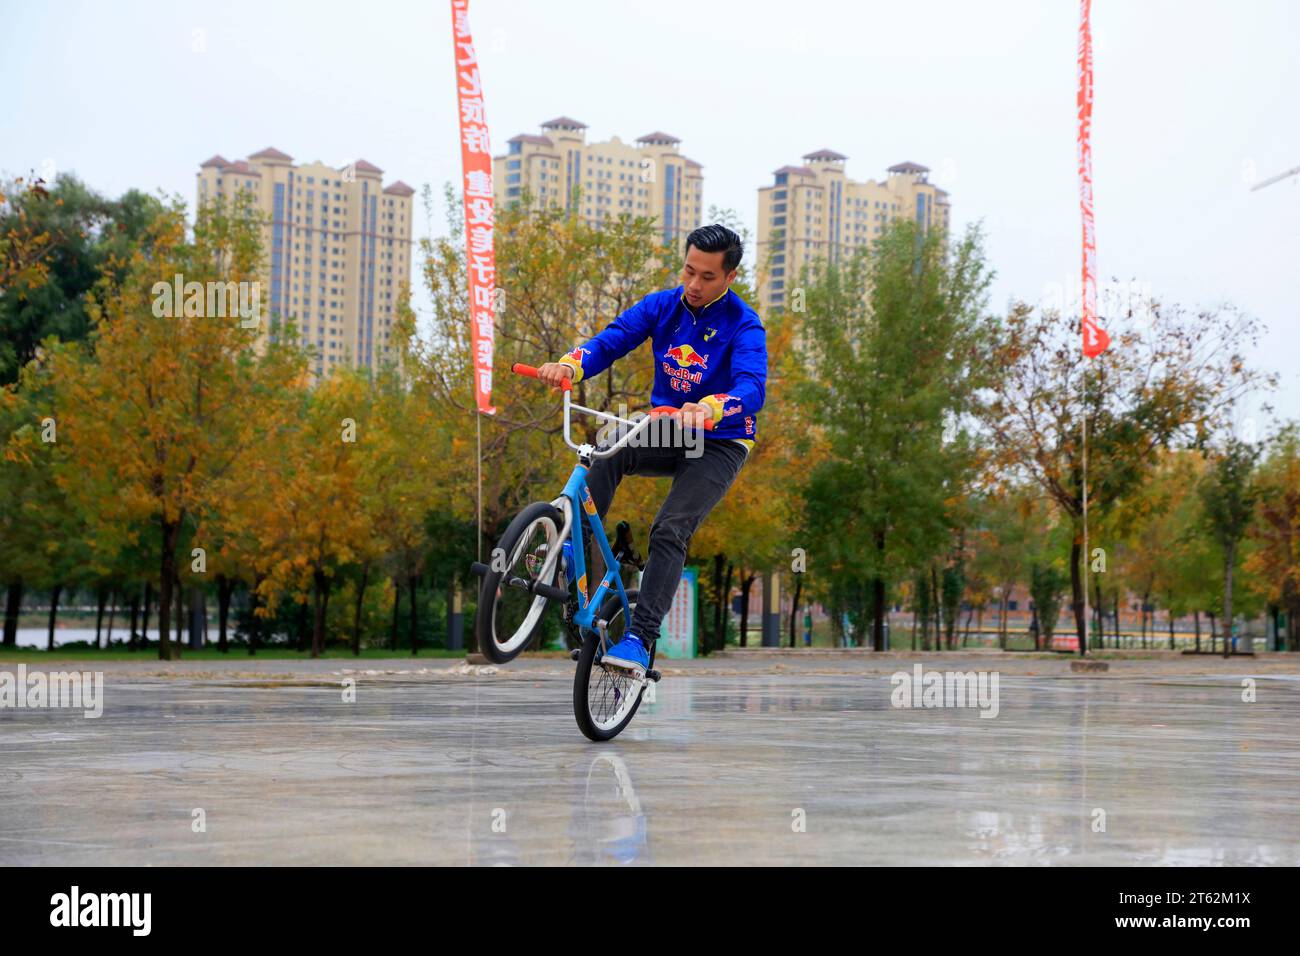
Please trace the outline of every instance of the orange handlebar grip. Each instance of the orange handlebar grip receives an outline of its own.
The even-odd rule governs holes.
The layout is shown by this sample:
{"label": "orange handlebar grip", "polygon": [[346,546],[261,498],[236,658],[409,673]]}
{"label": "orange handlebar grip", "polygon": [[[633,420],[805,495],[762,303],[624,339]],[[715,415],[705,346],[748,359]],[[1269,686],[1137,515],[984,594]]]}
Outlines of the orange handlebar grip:
{"label": "orange handlebar grip", "polygon": [[[521,363],[514,363],[511,367],[511,371],[516,374],[537,378],[538,374],[537,367],[532,366]],[[569,379],[564,381],[560,387],[564,391],[571,391],[573,382]]]}
{"label": "orange handlebar grip", "polygon": [[[672,417],[679,417],[682,409],[671,406],[658,406],[651,409],[651,417],[665,416]],[[705,421],[702,427],[707,431],[713,430],[715,422],[711,419]]]}

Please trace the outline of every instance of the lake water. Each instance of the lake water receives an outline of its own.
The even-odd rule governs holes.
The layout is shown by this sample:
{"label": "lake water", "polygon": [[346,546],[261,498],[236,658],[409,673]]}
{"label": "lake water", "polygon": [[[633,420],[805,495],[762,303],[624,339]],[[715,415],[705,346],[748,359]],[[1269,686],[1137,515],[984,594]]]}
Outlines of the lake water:
{"label": "lake water", "polygon": [[[29,628],[18,628],[16,637],[18,646],[44,648],[48,646],[48,628],[44,627]],[[95,628],[69,628],[55,627],[55,646],[80,641],[91,642],[95,640]],[[129,638],[129,627],[125,625],[115,626],[112,635],[113,640],[124,642]],[[157,628],[151,628],[148,633],[150,640],[157,641],[158,633]],[[107,644],[107,627],[102,630],[102,638]]]}

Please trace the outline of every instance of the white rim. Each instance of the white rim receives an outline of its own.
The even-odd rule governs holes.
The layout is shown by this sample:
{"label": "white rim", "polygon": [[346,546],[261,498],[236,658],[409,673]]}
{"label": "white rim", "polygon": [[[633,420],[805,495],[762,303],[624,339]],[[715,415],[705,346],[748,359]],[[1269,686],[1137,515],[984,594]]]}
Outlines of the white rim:
{"label": "white rim", "polygon": [[[602,731],[610,731],[623,721],[642,693],[646,680],[644,673],[639,679],[628,672],[612,668],[607,668],[593,660],[588,678],[587,699],[587,712],[595,727]],[[617,689],[621,695],[618,706],[611,715],[604,720],[599,720],[592,712],[592,703],[593,677],[609,688],[609,693]],[[613,625],[623,614],[622,607],[608,623]],[[617,679],[612,678],[614,674],[619,675]]]}
{"label": "white rim", "polygon": [[[504,576],[509,574],[521,556],[523,549],[527,546],[536,527],[543,524],[548,527],[547,538],[548,555],[540,575],[542,581],[549,581],[558,555],[559,530],[550,516],[543,516],[536,519],[525,528],[514,553],[510,556]],[[496,611],[498,606],[494,601],[491,625],[493,642],[502,653],[511,653],[530,637],[534,626],[545,609],[547,598],[538,595],[534,600],[524,620],[507,642],[502,642],[497,633]]]}

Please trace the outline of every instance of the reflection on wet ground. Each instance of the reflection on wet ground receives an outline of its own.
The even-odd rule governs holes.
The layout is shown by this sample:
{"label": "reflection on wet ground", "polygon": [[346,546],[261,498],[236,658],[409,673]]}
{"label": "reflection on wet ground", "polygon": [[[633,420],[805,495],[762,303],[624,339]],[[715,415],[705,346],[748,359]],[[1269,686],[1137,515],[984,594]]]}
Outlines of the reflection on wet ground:
{"label": "reflection on wet ground", "polygon": [[998,717],[982,720],[977,709],[891,707],[891,682],[878,675],[763,674],[666,679],[623,736],[608,745],[590,744],[575,725],[563,670],[529,679],[393,683],[360,678],[355,704],[331,687],[236,687],[210,683],[109,681],[103,717],[90,721],[68,711],[0,709],[0,864],[824,864],[1299,864],[1300,804],[1294,798],[1300,773],[1300,683],[1260,675],[1254,702],[1244,702],[1240,677],[1092,680],[1002,675]]}

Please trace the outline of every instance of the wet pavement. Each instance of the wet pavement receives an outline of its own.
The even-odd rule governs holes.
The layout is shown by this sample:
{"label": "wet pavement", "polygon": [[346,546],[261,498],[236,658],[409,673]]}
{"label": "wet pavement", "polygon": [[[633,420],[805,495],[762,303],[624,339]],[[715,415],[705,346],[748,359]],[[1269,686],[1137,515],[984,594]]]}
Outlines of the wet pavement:
{"label": "wet pavement", "polygon": [[[1106,674],[1074,674],[1064,659],[943,654],[794,657],[730,655],[722,661],[672,663],[656,694],[615,742],[595,745],[580,735],[571,712],[571,664],[561,659],[520,661],[494,672],[450,660],[107,663],[103,715],[95,720],[69,709],[0,709],[0,865],[351,864],[1300,864],[1300,668],[1285,658],[1117,661]],[[926,706],[916,662],[926,671],[957,669],[997,674],[996,697],[976,706]],[[897,707],[896,670],[916,681],[916,707]],[[354,702],[345,701],[344,679],[356,680]],[[92,669],[83,661],[49,667]]]}

